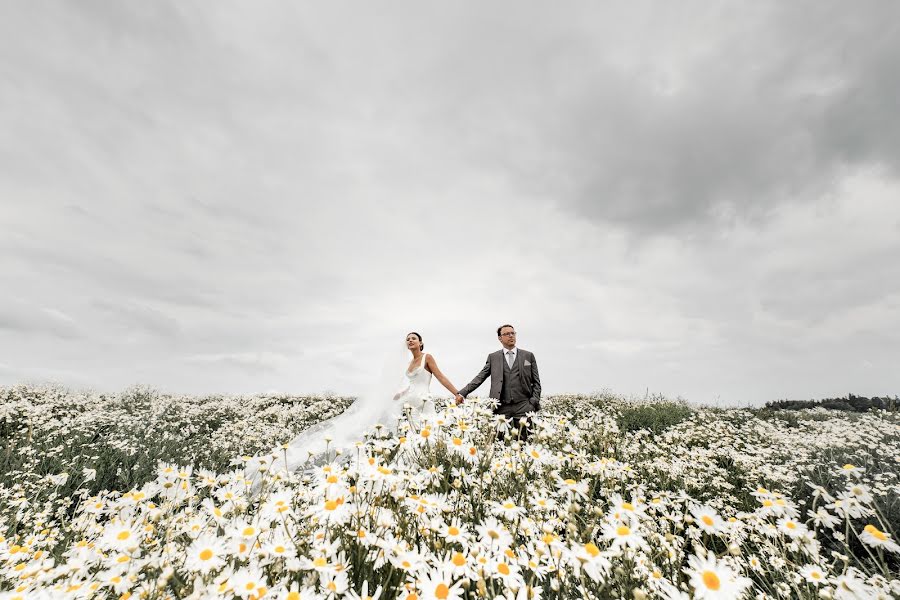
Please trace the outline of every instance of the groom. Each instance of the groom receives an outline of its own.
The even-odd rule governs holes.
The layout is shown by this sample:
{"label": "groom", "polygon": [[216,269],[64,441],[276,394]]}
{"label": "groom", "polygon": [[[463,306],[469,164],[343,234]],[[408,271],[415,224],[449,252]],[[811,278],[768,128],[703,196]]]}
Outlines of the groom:
{"label": "groom", "polygon": [[488,355],[485,366],[471,382],[459,391],[456,397],[457,404],[461,402],[467,395],[474,391],[490,376],[491,382],[489,397],[500,400],[500,404],[494,409],[495,413],[512,418],[513,429],[519,432],[520,439],[528,440],[529,428],[526,413],[540,411],[540,402],[541,386],[535,358],[531,352],[516,347],[516,333],[513,325],[505,324],[498,328],[497,333],[502,349]]}

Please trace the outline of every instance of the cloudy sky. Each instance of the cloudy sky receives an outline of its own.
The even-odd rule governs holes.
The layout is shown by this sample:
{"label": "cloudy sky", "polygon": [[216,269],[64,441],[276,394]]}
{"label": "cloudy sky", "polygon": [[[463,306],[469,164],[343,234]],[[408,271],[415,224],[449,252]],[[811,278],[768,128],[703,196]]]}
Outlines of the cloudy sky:
{"label": "cloudy sky", "polygon": [[771,399],[900,393],[900,81],[900,2],[451,2],[300,2],[60,1],[0,3],[0,385],[49,381],[113,391],[141,382],[169,392],[358,392],[374,375],[383,354],[416,329],[457,387],[467,383],[498,344],[494,328],[505,321],[517,326],[520,346],[536,353],[546,392],[660,393],[709,404],[757,404]]}

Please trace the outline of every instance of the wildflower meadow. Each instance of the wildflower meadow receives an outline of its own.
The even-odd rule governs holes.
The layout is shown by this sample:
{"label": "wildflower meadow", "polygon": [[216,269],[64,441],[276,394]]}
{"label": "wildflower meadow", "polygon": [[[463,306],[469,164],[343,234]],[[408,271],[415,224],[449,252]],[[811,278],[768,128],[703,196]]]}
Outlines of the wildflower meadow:
{"label": "wildflower meadow", "polygon": [[295,473],[265,471],[249,480],[245,466],[250,458],[288,441],[306,427],[343,411],[353,399],[327,396],[170,396],[143,387],[109,395],[21,385],[0,390],[0,598],[144,599],[183,598],[410,600],[497,598],[520,600],[551,598],[891,598],[900,596],[900,413],[878,410],[855,414],[816,408],[797,411],[704,408],[662,398],[637,401],[606,394],[546,398],[527,442],[497,435],[505,424],[494,416],[490,399],[472,399],[457,407],[445,399],[434,421],[374,424],[353,449],[311,458],[307,467]]}

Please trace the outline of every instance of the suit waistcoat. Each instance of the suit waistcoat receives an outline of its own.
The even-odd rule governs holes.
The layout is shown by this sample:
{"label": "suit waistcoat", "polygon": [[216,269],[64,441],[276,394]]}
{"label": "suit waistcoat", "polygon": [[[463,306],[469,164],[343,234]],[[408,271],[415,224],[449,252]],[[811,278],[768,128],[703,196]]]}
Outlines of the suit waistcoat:
{"label": "suit waistcoat", "polygon": [[504,352],[501,356],[504,371],[500,397],[501,404],[511,404],[530,398],[526,392],[521,380],[519,363],[521,362],[517,357],[512,368],[510,368]]}

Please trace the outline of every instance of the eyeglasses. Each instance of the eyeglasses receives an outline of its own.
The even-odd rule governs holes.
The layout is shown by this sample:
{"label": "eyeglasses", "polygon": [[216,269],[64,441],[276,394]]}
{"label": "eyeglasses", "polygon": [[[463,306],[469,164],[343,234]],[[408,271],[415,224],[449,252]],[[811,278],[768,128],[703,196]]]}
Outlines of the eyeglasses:
{"label": "eyeglasses", "polygon": [[516,334],[516,332],[506,332],[499,335],[503,336],[515,336]]}

